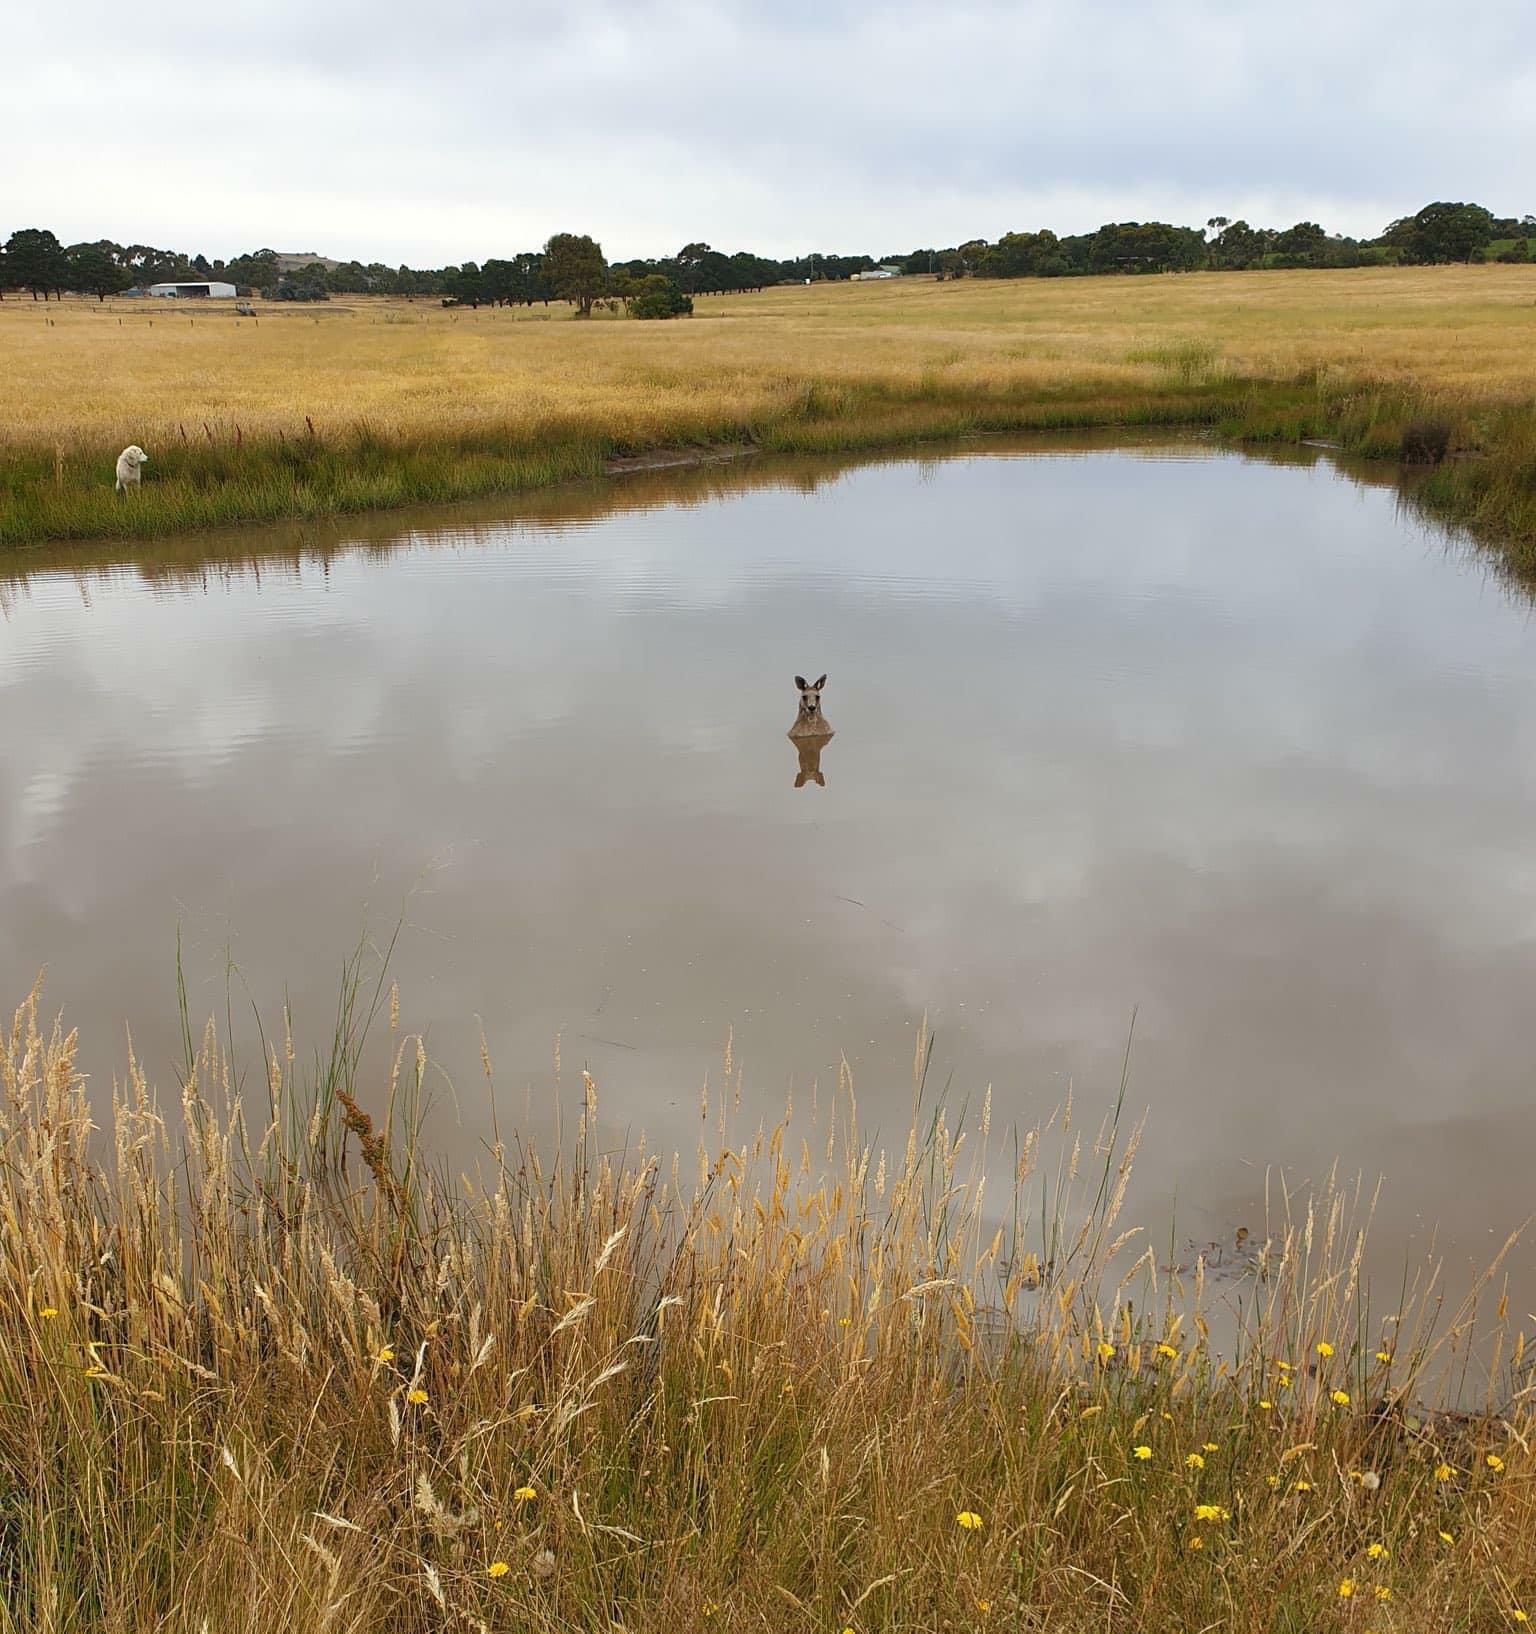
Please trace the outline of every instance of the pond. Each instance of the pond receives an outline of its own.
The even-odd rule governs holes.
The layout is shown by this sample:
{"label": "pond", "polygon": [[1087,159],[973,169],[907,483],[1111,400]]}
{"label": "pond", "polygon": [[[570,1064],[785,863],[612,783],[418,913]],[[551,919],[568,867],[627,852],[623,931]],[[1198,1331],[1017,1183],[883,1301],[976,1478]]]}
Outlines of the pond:
{"label": "pond", "polygon": [[[1070,1093],[1091,1124],[1114,1100],[1132,1021],[1127,1108],[1147,1115],[1132,1211],[1162,1237],[1220,1240],[1257,1220],[1269,1167],[1303,1184],[1334,1164],[1386,1180],[1375,1233],[1395,1253],[1438,1228],[1452,1283],[1489,1258],[1529,1205],[1536,1141],[1525,1005],[1536,984],[1536,640],[1527,606],[1476,555],[1413,521],[1398,496],[1311,450],[1275,462],[1192,444],[1108,447],[1083,440],[975,445],[929,458],[760,462],[646,473],[504,506],[15,558],[0,571],[0,990],[17,1002],[47,966],[46,1004],[82,1030],[82,1060],[98,1087],[123,1070],[131,1037],[153,1080],[174,1087],[178,926],[194,1015],[277,1016],[286,994],[303,1044],[324,1044],[348,950],[406,920],[394,958],[405,1014],[454,1088],[432,1127],[454,1162],[472,1163],[487,1130],[481,1027],[503,1120],[545,1130],[580,1106],[583,1065],[598,1079],[610,1128],[691,1152],[729,1040],[742,1121],[829,1094],[846,1060],[866,1128],[906,1129],[917,1028],[932,1028],[929,1093],[974,1106],[992,1085],[994,1122],[1033,1122]],[[786,735],[797,711],[794,677],[822,675],[832,737],[808,763]]]}

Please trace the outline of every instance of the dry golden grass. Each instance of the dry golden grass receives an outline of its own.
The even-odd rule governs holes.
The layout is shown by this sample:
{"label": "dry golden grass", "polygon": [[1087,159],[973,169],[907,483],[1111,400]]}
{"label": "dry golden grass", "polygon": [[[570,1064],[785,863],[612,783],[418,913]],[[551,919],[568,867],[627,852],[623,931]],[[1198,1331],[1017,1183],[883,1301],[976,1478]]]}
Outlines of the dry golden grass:
{"label": "dry golden grass", "polygon": [[[0,1622],[4,1634],[437,1634],[437,1630],[644,1631],[1223,1630],[1231,1634],[1515,1634],[1536,1606],[1536,1457],[1522,1343],[1501,1323],[1483,1360],[1502,1383],[1498,1412],[1429,1414],[1416,1397],[1468,1340],[1465,1312],[1436,1329],[1438,1289],[1420,1282],[1390,1311],[1366,1307],[1355,1198],[1279,1199],[1237,1286],[1218,1290],[1199,1264],[1171,1277],[1117,1218],[1134,1145],[1115,1124],[1081,1134],[1065,1113],[1037,1132],[956,1127],[926,1104],[893,1150],[866,1145],[845,1083],[813,1151],[782,1124],[731,1145],[710,1116],[690,1157],[603,1152],[595,1087],[585,1080],[578,1129],[563,1155],[497,1143],[474,1181],[439,1178],[415,1139],[423,1054],[382,994],[375,1004],[394,1067],[360,1079],[365,1021],[355,971],[323,1078],[306,1094],[293,1073],[305,1051],[280,1031],[266,1073],[241,1094],[212,1034],[187,1062],[173,1117],[132,1069],[98,1135],[67,1038],[39,1027],[35,994],[0,1045]],[[982,1152],[1005,1185],[985,1196]]]}
{"label": "dry golden grass", "polygon": [[[1536,268],[1496,266],[940,284],[927,280],[787,288],[701,301],[693,320],[646,324],[603,316],[577,323],[565,307],[450,312],[426,303],[347,301],[310,309],[264,305],[253,319],[222,305],[8,301],[0,305],[0,354],[12,410],[0,427],[0,545],[117,534],[144,537],[235,522],[282,520],[520,491],[601,472],[616,454],[721,444],[810,453],[890,446],[964,433],[1172,423],[1255,440],[1331,436],[1363,453],[1398,459],[1421,421],[1436,429],[1430,444],[1485,458],[1477,469],[1449,468],[1421,492],[1436,511],[1518,551],[1536,549],[1536,437],[1530,364]],[[112,460],[131,441],[151,451],[144,488],[121,502],[112,491]]]}
{"label": "dry golden grass", "polygon": [[260,305],[258,319],[239,319],[229,306],[78,300],[50,306],[13,298],[0,304],[0,368],[9,384],[5,443],[153,447],[208,424],[254,436],[303,428],[307,414],[324,433],[363,423],[391,438],[484,424],[516,428],[578,418],[625,442],[665,441],[676,421],[742,421],[773,414],[813,383],[980,395],[1153,390],[1175,375],[1279,381],[1309,370],[1498,402],[1530,400],[1536,320],[1536,267],[1489,266],[938,284],[930,281],[783,287],[758,294],[700,299],[693,320],[655,325],[615,320],[572,321],[566,306],[451,312],[425,302],[339,300],[319,309]]}

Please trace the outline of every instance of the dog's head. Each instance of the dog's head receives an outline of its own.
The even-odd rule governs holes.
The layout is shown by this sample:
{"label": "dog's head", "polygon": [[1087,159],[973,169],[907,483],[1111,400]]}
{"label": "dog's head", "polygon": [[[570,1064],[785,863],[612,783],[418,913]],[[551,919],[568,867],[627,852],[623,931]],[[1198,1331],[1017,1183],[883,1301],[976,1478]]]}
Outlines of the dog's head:
{"label": "dog's head", "polygon": [[149,457],[145,451],[137,445],[131,445],[120,454],[120,460],[132,467],[137,467],[148,461]]}
{"label": "dog's head", "polygon": [[794,678],[795,686],[799,689],[800,695],[799,713],[802,718],[821,719],[820,694],[826,683],[827,677],[825,673],[813,684],[808,684],[804,678],[798,675]]}

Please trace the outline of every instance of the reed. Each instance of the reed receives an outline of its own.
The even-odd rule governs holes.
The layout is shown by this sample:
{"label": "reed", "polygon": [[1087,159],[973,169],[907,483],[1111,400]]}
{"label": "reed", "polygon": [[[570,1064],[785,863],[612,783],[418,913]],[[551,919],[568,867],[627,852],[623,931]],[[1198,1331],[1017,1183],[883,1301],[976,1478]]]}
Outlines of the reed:
{"label": "reed", "polygon": [[443,1174],[422,1139],[425,1051],[401,1026],[397,996],[353,961],[330,1042],[311,1068],[286,1025],[269,1040],[265,1071],[242,1084],[216,1031],[194,1036],[169,1105],[131,1063],[97,1129],[69,1035],[45,1025],[36,991],[15,1014],[0,1060],[0,1628],[20,1634],[396,1630],[971,1629],[1489,1630],[1520,1627],[1536,1599],[1536,1463],[1525,1350],[1504,1312],[1484,1336],[1472,1411],[1426,1409],[1430,1384],[1467,1365],[1480,1286],[1457,1304],[1428,1273],[1374,1309],[1361,1266],[1368,1201],[1344,1185],[1273,1201],[1227,1282],[1202,1261],[1174,1270],[1121,1216],[1136,1140],[1117,1107],[1085,1130],[1070,1105],[1030,1131],[998,1128],[987,1100],[962,1120],[927,1095],[923,1039],[915,1051],[912,1129],[888,1148],[865,1137],[846,1077],[812,1135],[792,1118],[729,1141],[706,1091],[695,1154],[608,1149],[596,1085],[584,1075],[574,1130],[547,1152],[497,1129],[479,1176]]}

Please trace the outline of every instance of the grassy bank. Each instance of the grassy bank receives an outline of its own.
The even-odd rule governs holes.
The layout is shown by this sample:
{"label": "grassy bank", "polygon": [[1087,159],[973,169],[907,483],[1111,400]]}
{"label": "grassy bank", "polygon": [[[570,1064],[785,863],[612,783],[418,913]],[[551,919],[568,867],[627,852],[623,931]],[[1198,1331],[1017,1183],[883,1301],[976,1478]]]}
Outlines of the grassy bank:
{"label": "grassy bank", "polygon": [[[0,350],[15,408],[0,431],[0,543],[163,532],[524,491],[600,471],[614,458],[653,450],[721,446],[822,452],[893,446],[970,432],[1149,424],[1203,426],[1240,439],[1331,438],[1367,454],[1398,460],[1413,426],[1443,424],[1448,459],[1419,490],[1437,513],[1524,552],[1536,538],[1531,452],[1536,435],[1528,357],[1536,298],[1536,268],[1478,267],[991,283],[818,286],[704,300],[689,323],[573,322],[562,308],[458,313],[395,302],[334,303],[318,312],[264,310],[259,318],[141,303],[0,304]],[[121,501],[112,491],[112,459],[130,441],[151,450],[143,492]]]}
{"label": "grassy bank", "polygon": [[0,1629],[22,1631],[242,1631],[615,1630],[1263,1630],[1270,1634],[1518,1630],[1536,1610],[1536,1474],[1525,1351],[1502,1315],[1478,1352],[1488,1411],[1433,1413],[1421,1404],[1432,1383],[1471,1365],[1469,1317],[1427,1279],[1372,1307],[1363,1282],[1359,1215],[1348,1192],[1283,1199],[1229,1270],[1170,1265],[1118,1216],[1135,1143],[1116,1127],[1001,1131],[984,1105],[963,1129],[923,1100],[919,1040],[913,1133],[884,1151],[865,1143],[846,1084],[812,1150],[785,1126],[729,1146],[706,1118],[698,1153],[678,1158],[604,1150],[595,1086],[552,1088],[575,1112],[562,1155],[536,1153],[504,1134],[473,1181],[442,1175],[415,1137],[423,1056],[384,995],[375,1008],[393,1070],[363,1071],[365,1020],[356,985],[312,1084],[294,1076],[303,1047],[277,1036],[266,1075],[239,1091],[212,1035],[189,1058],[172,1106],[132,1072],[97,1135],[67,1039],[39,1026],[36,997],[19,1011],[0,1060]]}

